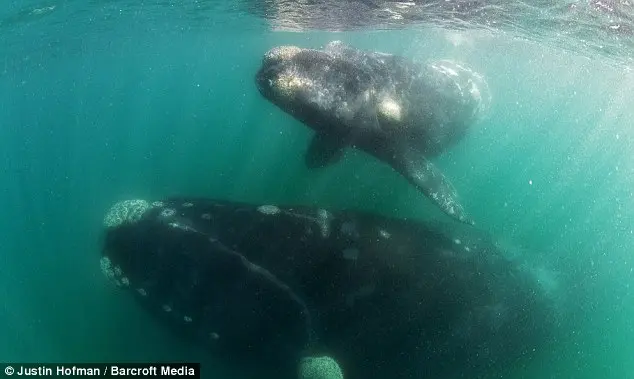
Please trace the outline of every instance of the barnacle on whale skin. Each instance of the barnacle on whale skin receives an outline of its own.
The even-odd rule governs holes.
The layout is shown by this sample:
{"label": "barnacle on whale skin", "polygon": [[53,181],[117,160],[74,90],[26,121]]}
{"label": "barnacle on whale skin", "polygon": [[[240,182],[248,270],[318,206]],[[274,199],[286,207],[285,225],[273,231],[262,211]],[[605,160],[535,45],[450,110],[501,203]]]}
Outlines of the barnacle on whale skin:
{"label": "barnacle on whale skin", "polygon": [[299,47],[295,46],[279,46],[274,48],[273,48],[267,52],[264,56],[264,60],[276,60],[280,59],[285,60],[289,60],[299,53],[303,50]]}
{"label": "barnacle on whale skin", "polygon": [[113,228],[125,223],[133,223],[141,219],[145,212],[153,206],[148,201],[142,200],[126,200],[115,203],[108,211],[104,219],[104,226],[108,228]]}
{"label": "barnacle on whale skin", "polygon": [[343,374],[341,369],[337,362],[333,358],[326,356],[322,356],[318,357],[309,357],[303,358],[300,364],[298,377],[301,379],[344,379]]}

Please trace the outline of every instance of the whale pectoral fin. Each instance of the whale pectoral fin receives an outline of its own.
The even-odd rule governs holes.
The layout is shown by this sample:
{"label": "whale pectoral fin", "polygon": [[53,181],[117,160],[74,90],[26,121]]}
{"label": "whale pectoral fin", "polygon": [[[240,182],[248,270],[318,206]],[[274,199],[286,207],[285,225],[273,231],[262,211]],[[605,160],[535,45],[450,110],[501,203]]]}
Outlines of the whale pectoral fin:
{"label": "whale pectoral fin", "polygon": [[409,148],[405,148],[402,154],[395,156],[397,166],[403,175],[432,201],[445,213],[451,217],[467,224],[473,225],[474,223],[467,215],[463,207],[459,202],[457,192],[451,183],[436,166],[420,153],[413,149]]}
{"label": "whale pectoral fin", "polygon": [[317,133],[312,138],[305,155],[305,163],[310,169],[326,167],[339,161],[343,155],[346,144],[331,137],[323,133]]}

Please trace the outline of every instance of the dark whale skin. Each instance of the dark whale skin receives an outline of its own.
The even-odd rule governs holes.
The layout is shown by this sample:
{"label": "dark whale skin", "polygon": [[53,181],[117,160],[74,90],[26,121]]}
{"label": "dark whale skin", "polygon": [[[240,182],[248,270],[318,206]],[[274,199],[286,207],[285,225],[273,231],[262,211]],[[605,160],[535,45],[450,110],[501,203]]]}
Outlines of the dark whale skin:
{"label": "dark whale skin", "polygon": [[[549,340],[560,314],[557,301],[532,268],[521,259],[509,256],[484,234],[462,223],[443,225],[393,218],[355,210],[327,210],[316,207],[261,205],[201,198],[171,198],[147,207],[138,219],[107,228],[103,252],[111,267],[108,275],[121,283],[122,277],[144,307],[180,332],[193,337],[220,356],[236,362],[252,362],[281,377],[293,378],[296,365],[301,356],[325,354],[337,360],[347,379],[380,378],[430,378],[477,377],[529,358]],[[170,312],[165,312],[164,304],[170,304]]]}

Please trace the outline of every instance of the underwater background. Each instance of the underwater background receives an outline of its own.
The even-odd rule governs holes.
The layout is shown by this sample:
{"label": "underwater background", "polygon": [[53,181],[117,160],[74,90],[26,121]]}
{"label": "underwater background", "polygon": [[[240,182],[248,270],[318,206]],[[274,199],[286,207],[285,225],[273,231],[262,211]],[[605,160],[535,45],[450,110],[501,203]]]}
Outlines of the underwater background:
{"label": "underwater background", "polygon": [[[311,131],[260,97],[253,80],[263,54],[272,47],[286,44],[318,48],[335,39],[357,47],[401,55],[417,60],[447,58],[466,62],[486,78],[492,95],[491,113],[459,145],[434,160],[457,189],[468,213],[499,242],[545,262],[559,273],[577,277],[580,285],[566,290],[577,300],[573,332],[544,348],[543,357],[530,366],[511,368],[504,378],[634,378],[634,113],[631,33],[613,34],[631,27],[630,5],[622,2],[579,2],[550,7],[538,2],[529,8],[489,8],[489,14],[462,18],[459,27],[447,20],[456,18],[456,10],[438,8],[428,22],[382,27],[367,24],[344,30],[278,28],[268,17],[239,2],[204,1],[131,3],[126,1],[12,1],[0,4],[0,276],[0,360],[4,362],[202,361],[206,377],[227,378],[209,357],[164,330],[129,297],[120,295],[99,271],[103,215],[115,201],[137,198],[152,200],[174,195],[201,196],[259,203],[318,204],[323,207],[363,209],[389,215],[419,219],[442,219],[446,217],[389,167],[352,149],[340,164],[313,172],[305,168],[303,156]],[[563,9],[586,12],[575,29],[561,30]],[[596,3],[614,7],[607,13]]]}

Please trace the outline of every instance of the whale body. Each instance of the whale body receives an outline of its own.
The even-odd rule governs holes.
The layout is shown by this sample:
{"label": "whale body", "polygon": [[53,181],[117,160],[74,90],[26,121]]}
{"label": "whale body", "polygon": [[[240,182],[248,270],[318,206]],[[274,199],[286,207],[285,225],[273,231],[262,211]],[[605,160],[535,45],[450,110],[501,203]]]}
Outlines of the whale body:
{"label": "whale body", "polygon": [[383,378],[431,378],[474,377],[530,357],[551,338],[560,313],[551,281],[547,287],[528,263],[501,250],[489,237],[462,222],[446,225],[394,218],[355,210],[336,210],[305,206],[262,205],[203,198],[171,198],[153,202],[138,200],[116,203],[107,214],[101,268],[108,278],[131,292],[148,311],[179,332],[206,346],[212,353],[238,363],[250,362],[281,378],[297,378],[297,368],[305,357],[328,356],[338,364],[346,379]]}
{"label": "whale body", "polygon": [[458,199],[457,191],[446,177],[430,160],[461,141],[471,126],[482,120],[487,111],[490,98],[488,86],[483,77],[463,63],[446,60],[431,61],[425,64],[416,64],[400,56],[359,50],[334,40],[322,50],[301,48],[296,46],[278,46],[266,52],[255,78],[257,87],[264,98],[315,131],[305,156],[307,166],[314,169],[329,166],[340,160],[346,147],[356,148],[392,167],[448,215],[462,222],[473,223]]}

